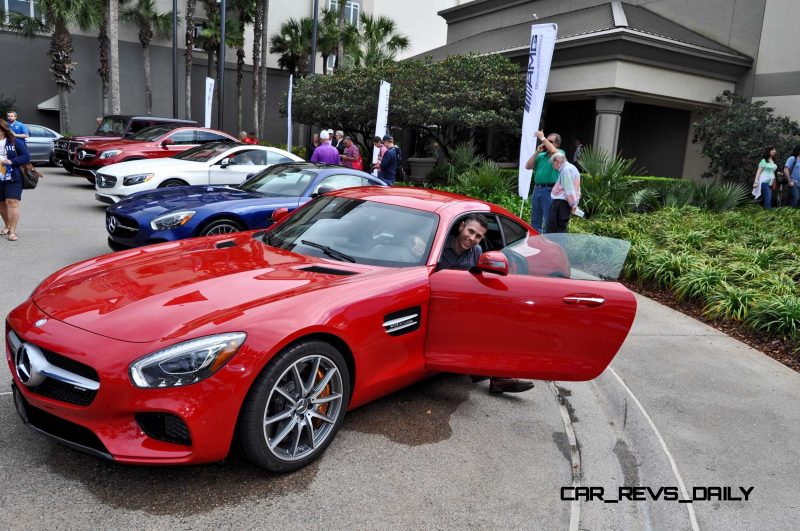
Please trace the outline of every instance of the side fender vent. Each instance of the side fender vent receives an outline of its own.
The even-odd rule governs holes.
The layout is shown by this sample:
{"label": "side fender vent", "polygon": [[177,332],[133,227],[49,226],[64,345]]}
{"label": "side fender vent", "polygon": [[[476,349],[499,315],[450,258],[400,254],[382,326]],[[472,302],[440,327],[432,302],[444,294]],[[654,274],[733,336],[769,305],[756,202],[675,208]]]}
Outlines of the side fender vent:
{"label": "side fender vent", "polygon": [[386,333],[393,336],[397,336],[409,333],[419,329],[421,321],[421,307],[417,306],[389,314],[385,316],[383,326]]}
{"label": "side fender vent", "polygon": [[331,268],[320,266],[309,266],[307,267],[298,268],[298,270],[315,273],[324,274],[340,275],[347,276],[356,274],[356,272]]}
{"label": "side fender vent", "polygon": [[219,249],[228,248],[236,246],[235,242],[231,240],[230,240],[219,242],[216,244],[216,248]]}

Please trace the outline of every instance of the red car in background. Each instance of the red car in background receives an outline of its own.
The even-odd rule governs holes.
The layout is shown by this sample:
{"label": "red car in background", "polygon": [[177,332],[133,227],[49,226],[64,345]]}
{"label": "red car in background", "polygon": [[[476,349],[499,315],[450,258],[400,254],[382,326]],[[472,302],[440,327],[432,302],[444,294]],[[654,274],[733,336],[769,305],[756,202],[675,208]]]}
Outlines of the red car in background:
{"label": "red car in background", "polygon": [[178,127],[174,124],[162,124],[146,128],[127,138],[110,140],[97,140],[88,142],[77,150],[74,159],[74,172],[85,176],[94,184],[95,172],[105,166],[125,161],[169,157],[201,144],[220,141],[238,141],[233,137],[221,131],[198,127]]}
{"label": "red car in background", "polygon": [[[433,190],[398,187],[360,187],[324,193],[287,216],[286,208],[275,212],[271,229],[175,241],[97,257],[67,267],[46,278],[6,320],[6,352],[16,408],[26,424],[66,445],[122,463],[161,464],[201,463],[225,459],[236,436],[245,456],[260,467],[283,472],[303,467],[321,455],[339,430],[347,411],[439,372],[577,381],[594,379],[607,367],[627,336],[636,312],[635,296],[616,280],[628,253],[628,242],[584,234],[538,235],[527,223],[500,207],[470,198]],[[437,269],[441,254],[466,215],[481,213],[489,223],[482,254],[473,270]],[[519,406],[507,400],[498,408]]]}

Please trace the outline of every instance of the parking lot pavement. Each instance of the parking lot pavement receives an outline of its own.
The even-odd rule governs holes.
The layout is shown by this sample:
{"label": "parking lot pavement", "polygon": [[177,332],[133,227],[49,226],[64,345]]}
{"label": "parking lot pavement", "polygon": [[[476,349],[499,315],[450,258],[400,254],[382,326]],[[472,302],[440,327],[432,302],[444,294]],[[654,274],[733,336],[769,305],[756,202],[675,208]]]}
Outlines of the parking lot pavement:
{"label": "parking lot pavement", "polygon": [[[547,382],[539,382],[533,391],[513,396],[490,396],[484,383],[473,386],[467,377],[443,374],[350,413],[335,441],[320,461],[294,474],[277,476],[254,469],[234,454],[226,463],[182,468],[153,468],[120,466],[64,448],[28,430],[17,417],[8,390],[11,379],[7,368],[0,371],[0,522],[15,529],[68,528],[259,528],[286,521],[304,529],[338,528],[625,529],[800,529],[796,496],[800,437],[800,375],[701,323],[641,297],[634,329],[610,369],[591,383],[556,382],[557,396]],[[37,190],[24,192],[18,242],[0,241],[0,255],[5,273],[0,279],[0,311],[4,315],[24,299],[42,279],[66,264],[107,252],[103,206],[93,198],[93,189],[84,178],[68,177],[59,169],[45,169],[46,178]],[[712,487],[754,487],[750,499],[698,501],[689,504],[653,499],[612,503],[585,499],[573,503],[559,499],[562,487],[604,487],[608,499],[621,487],[694,489]],[[570,450],[570,429],[578,440],[575,453]]]}

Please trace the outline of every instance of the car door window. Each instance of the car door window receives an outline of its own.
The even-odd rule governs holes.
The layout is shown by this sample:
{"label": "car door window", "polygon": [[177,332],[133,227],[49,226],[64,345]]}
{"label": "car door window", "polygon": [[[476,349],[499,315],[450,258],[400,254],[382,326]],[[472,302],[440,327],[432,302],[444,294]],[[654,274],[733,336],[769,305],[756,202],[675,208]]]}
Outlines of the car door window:
{"label": "car door window", "polygon": [[267,164],[274,165],[272,164],[289,163],[294,161],[287,157],[277,153],[271,152],[267,152]]}
{"label": "car door window", "polygon": [[529,236],[528,230],[523,226],[516,222],[504,216],[498,216],[503,235],[504,242],[505,246],[509,246],[519,242]]}
{"label": "car door window", "polygon": [[169,136],[168,138],[173,141],[173,145],[190,145],[195,143],[195,132],[190,130],[176,132]]}
{"label": "car door window", "polygon": [[43,127],[35,126],[28,126],[29,132],[31,137],[46,137],[45,131]]}
{"label": "car door window", "polygon": [[208,131],[196,131],[196,143],[201,144],[210,142],[223,141],[230,141],[230,139],[222,135]]}
{"label": "car door window", "polygon": [[265,151],[261,150],[248,150],[244,151],[235,152],[230,158],[229,165],[251,165],[262,166],[266,165]]}
{"label": "car door window", "polygon": [[129,132],[128,130],[127,136],[130,136],[146,128],[151,126],[152,124],[151,122],[143,121],[133,121],[130,125]]}
{"label": "car door window", "polygon": [[345,188],[363,186],[363,181],[361,177],[354,175],[349,175],[343,174],[341,175],[335,175],[327,177],[320,182],[312,191],[312,193],[316,193],[322,186],[329,187],[333,190],[337,190]]}

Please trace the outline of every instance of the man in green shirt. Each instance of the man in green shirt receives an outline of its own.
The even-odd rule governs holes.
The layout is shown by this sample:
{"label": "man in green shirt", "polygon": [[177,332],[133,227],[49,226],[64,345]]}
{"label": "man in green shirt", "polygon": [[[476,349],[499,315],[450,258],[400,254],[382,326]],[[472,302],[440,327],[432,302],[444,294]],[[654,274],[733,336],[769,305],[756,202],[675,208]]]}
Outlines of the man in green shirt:
{"label": "man in green shirt", "polygon": [[552,167],[549,157],[557,152],[564,153],[560,148],[562,138],[556,133],[551,133],[545,138],[543,131],[536,131],[536,137],[541,142],[525,166],[528,170],[534,170],[533,191],[531,198],[531,207],[532,215],[531,224],[535,230],[541,234],[547,225],[547,217],[552,203],[551,194],[552,187],[558,179],[559,172]]}

